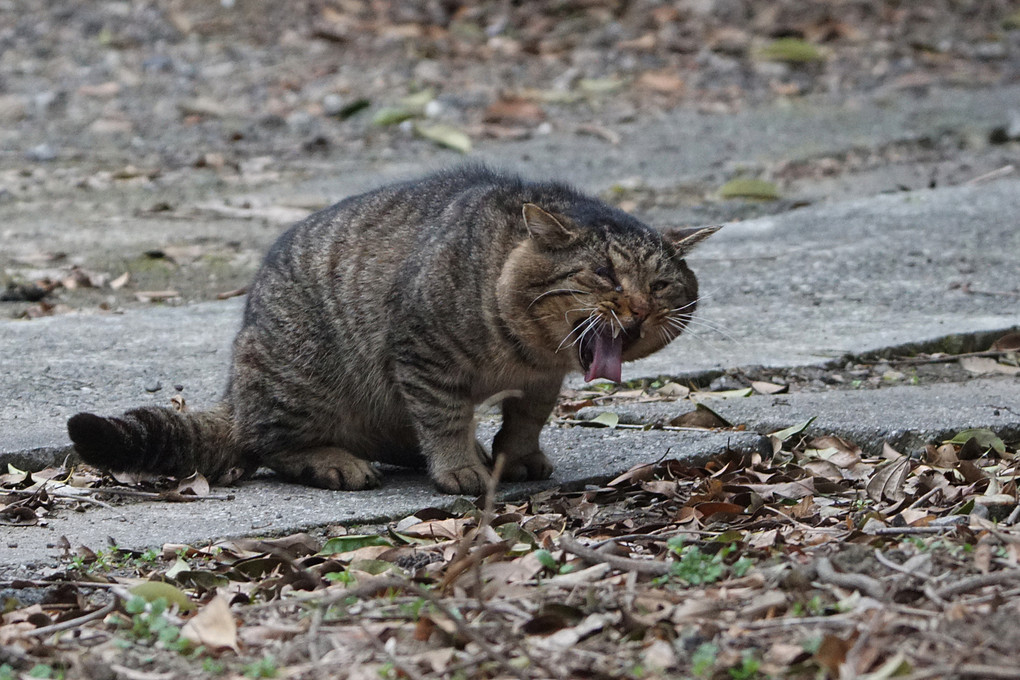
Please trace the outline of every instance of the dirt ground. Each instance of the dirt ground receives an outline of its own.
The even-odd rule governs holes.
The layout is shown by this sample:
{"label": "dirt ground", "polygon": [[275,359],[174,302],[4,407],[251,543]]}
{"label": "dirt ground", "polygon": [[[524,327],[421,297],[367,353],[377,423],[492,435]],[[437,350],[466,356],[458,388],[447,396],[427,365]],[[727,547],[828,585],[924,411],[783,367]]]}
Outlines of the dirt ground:
{"label": "dirt ground", "polygon": [[[340,677],[373,678],[579,677],[814,678],[1020,678],[1016,665],[1019,536],[1016,530],[1016,444],[975,432],[912,458],[894,450],[870,459],[852,442],[810,439],[778,432],[755,460],[720,460],[695,470],[665,460],[590,489],[557,491],[491,508],[483,501],[446,511],[427,509],[364,538],[347,527],[329,527],[322,534],[207,546],[173,546],[138,554],[111,546],[66,546],[66,559],[33,580],[1,581],[0,678]],[[214,298],[241,292],[266,247],[286,224],[340,197],[292,191],[327,171],[410,167],[460,158],[449,146],[486,146],[564,131],[617,144],[614,126],[680,109],[722,114],[779,102],[845,102],[864,97],[893,101],[943,87],[994,88],[1020,78],[1020,1],[966,0],[912,3],[847,0],[518,1],[474,3],[392,0],[19,2],[0,2],[0,259],[1,315],[17,318]],[[619,185],[604,197],[637,212],[682,207],[693,221],[731,219],[797,208],[808,189],[834,196],[888,186],[889,177],[904,177],[905,188],[960,182],[1014,163],[1020,123],[1007,121],[979,139],[957,133],[791,161],[768,169],[764,184],[722,199],[723,170],[675,187]],[[711,390],[737,389],[763,382],[798,391],[968,379],[964,365],[905,353],[859,360],[837,370],[735,371],[709,378]],[[3,475],[5,522],[30,521],[34,512],[75,512],[88,502],[47,497],[35,479],[13,470]],[[94,490],[89,498],[130,510],[130,500],[88,471],[55,470],[52,475]],[[130,225],[123,242],[94,242],[95,226]],[[56,230],[70,231],[73,248],[50,248]]]}

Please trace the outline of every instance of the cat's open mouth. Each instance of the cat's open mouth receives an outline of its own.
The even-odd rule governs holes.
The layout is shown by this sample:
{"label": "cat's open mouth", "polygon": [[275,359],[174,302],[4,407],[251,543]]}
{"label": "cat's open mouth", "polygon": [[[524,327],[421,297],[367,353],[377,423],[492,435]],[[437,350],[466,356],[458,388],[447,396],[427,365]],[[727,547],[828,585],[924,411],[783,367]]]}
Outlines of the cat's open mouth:
{"label": "cat's open mouth", "polygon": [[603,324],[599,328],[586,333],[577,344],[580,363],[585,373],[584,379],[589,382],[597,378],[604,378],[617,382],[621,381],[622,356],[624,349],[631,341],[631,335],[627,332],[618,330],[614,337],[613,327]]}

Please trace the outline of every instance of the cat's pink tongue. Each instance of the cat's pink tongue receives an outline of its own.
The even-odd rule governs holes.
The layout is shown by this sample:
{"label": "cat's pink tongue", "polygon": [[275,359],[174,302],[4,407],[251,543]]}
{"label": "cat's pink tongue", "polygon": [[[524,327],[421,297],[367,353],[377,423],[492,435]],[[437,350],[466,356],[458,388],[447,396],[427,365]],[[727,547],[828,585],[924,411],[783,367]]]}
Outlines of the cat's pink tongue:
{"label": "cat's pink tongue", "polygon": [[585,381],[590,381],[601,377],[618,383],[621,379],[621,373],[623,334],[619,333],[614,339],[612,332],[607,329],[597,335],[594,341],[593,356],[592,361],[585,374]]}

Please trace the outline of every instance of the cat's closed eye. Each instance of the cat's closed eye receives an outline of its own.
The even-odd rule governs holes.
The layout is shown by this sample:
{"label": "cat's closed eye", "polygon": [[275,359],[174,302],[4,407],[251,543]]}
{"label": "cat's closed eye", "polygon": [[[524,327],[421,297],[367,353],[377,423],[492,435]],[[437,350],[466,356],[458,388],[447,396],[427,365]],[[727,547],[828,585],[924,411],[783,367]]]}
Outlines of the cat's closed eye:
{"label": "cat's closed eye", "polygon": [[607,265],[595,269],[595,274],[609,283],[613,289],[619,292],[622,288],[611,265]]}
{"label": "cat's closed eye", "polygon": [[655,280],[650,286],[650,291],[653,293],[661,292],[670,286],[670,282],[666,280]]}

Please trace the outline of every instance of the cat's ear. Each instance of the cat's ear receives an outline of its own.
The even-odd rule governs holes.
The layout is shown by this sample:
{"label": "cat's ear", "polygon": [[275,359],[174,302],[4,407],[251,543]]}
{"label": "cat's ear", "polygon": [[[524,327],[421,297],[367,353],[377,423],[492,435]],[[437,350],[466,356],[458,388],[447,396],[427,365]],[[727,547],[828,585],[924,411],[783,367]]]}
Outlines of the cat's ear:
{"label": "cat's ear", "polygon": [[680,256],[684,256],[688,253],[698,244],[722,228],[720,224],[719,226],[675,228],[669,228],[663,231],[663,237],[672,244]]}
{"label": "cat's ear", "polygon": [[532,203],[524,203],[523,208],[523,217],[530,236],[543,246],[550,248],[562,248],[571,243],[578,234],[563,223],[563,218],[559,218]]}

